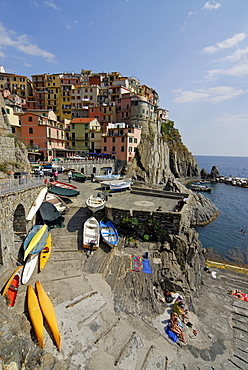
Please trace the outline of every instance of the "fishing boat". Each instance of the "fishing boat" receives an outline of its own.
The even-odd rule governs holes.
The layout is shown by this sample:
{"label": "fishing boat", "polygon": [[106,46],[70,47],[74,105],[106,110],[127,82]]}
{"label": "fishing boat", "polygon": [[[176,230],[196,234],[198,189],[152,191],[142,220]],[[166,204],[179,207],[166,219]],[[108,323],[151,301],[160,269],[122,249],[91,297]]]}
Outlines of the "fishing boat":
{"label": "fishing boat", "polygon": [[115,175],[111,174],[107,174],[109,175],[95,175],[94,178],[95,181],[108,181],[119,180],[120,178],[120,174]]}
{"label": "fishing boat", "polygon": [[59,188],[72,189],[78,189],[77,187],[68,183],[65,183],[57,181],[54,181],[50,182],[50,184]]}
{"label": "fishing boat", "polygon": [[194,185],[190,185],[190,189],[194,191],[203,192],[211,192],[212,188],[208,187],[204,185],[192,184]]}
{"label": "fishing boat", "polygon": [[19,265],[15,270],[13,274],[10,277],[6,284],[2,293],[2,296],[5,296],[7,301],[7,304],[10,306],[14,306],[17,293],[20,280],[20,276],[22,271],[23,265]]}
{"label": "fishing boat", "polygon": [[100,228],[100,232],[103,239],[110,247],[114,247],[118,245],[119,240],[119,236],[117,230],[111,221],[107,221],[106,223],[102,221],[100,221],[99,224]]}
{"label": "fishing boat", "polygon": [[35,254],[40,252],[43,248],[45,246],[48,235],[48,230],[47,225],[34,225],[25,239],[23,243],[24,253],[24,260],[26,260],[27,256],[30,254]]}
{"label": "fishing boat", "polygon": [[100,197],[99,196],[95,197],[92,195],[86,199],[86,206],[94,213],[104,208],[106,202],[104,198]]}
{"label": "fishing boat", "polygon": [[41,272],[45,266],[50,256],[52,247],[52,242],[51,233],[49,233],[46,243],[45,247],[42,250],[39,255],[39,271]]}
{"label": "fishing boat", "polygon": [[33,254],[28,256],[27,260],[24,267],[22,277],[22,281],[21,279],[22,284],[26,284],[28,282],[32,275],[36,266],[38,260],[39,254],[37,253],[38,254]]}
{"label": "fishing boat", "polygon": [[58,196],[54,194],[50,193],[47,193],[46,196],[45,200],[50,203],[53,204],[60,213],[61,215],[69,210],[69,208],[65,202]]}
{"label": "fishing boat", "polygon": [[76,196],[80,194],[80,192],[75,189],[71,188],[65,188],[56,186],[52,186],[52,188],[49,188],[48,191],[53,194],[59,195],[61,197],[72,197]]}
{"label": "fishing boat", "polygon": [[94,250],[98,248],[99,247],[100,235],[100,229],[98,221],[93,217],[90,217],[85,221],[83,229],[83,247],[89,249]]}
{"label": "fishing boat", "polygon": [[38,212],[38,216],[40,216],[42,223],[46,224],[49,228],[49,229],[58,227],[59,228],[63,228],[64,226],[64,218],[53,204],[49,202],[45,201],[41,205]]}
{"label": "fishing boat", "polygon": [[73,172],[72,174],[72,178],[77,181],[85,183],[84,182],[86,181],[87,177],[84,175],[78,172]]}
{"label": "fishing boat", "polygon": [[38,210],[46,195],[47,191],[47,187],[44,187],[39,193],[37,197],[32,205],[30,210],[26,218],[28,221],[32,220]]}
{"label": "fishing boat", "polygon": [[35,284],[39,303],[42,312],[50,329],[52,333],[57,346],[60,352],[61,346],[61,337],[60,335],[55,311],[51,301],[42,286],[39,280]]}
{"label": "fishing boat", "polygon": [[44,349],[44,333],[43,316],[40,307],[38,299],[34,290],[31,285],[28,285],[27,296],[27,303],[28,311],[31,322],[34,329],[37,340],[40,348]]}
{"label": "fishing boat", "polygon": [[128,189],[130,189],[131,185],[131,181],[117,181],[119,182],[114,181],[116,182],[111,182],[109,183],[109,187],[110,191],[120,191]]}

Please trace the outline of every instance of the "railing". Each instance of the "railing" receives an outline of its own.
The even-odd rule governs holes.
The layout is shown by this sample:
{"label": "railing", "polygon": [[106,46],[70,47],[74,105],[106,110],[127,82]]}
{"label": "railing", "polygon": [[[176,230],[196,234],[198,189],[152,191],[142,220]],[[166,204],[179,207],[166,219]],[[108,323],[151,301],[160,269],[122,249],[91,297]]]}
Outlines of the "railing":
{"label": "railing", "polygon": [[23,178],[21,177],[17,179],[11,179],[13,178],[6,179],[6,181],[3,180],[0,184],[0,195],[7,194],[16,191],[24,190],[28,188],[32,188],[43,185],[44,181],[43,177],[31,177]]}

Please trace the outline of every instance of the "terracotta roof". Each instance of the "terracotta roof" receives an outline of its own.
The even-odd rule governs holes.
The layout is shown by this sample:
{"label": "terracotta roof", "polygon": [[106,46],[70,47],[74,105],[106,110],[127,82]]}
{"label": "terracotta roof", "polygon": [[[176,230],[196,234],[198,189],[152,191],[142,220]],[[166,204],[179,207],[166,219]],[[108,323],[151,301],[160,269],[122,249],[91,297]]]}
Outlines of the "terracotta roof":
{"label": "terracotta roof", "polygon": [[94,118],[73,118],[71,121],[71,123],[89,123],[93,121],[94,120],[96,119]]}

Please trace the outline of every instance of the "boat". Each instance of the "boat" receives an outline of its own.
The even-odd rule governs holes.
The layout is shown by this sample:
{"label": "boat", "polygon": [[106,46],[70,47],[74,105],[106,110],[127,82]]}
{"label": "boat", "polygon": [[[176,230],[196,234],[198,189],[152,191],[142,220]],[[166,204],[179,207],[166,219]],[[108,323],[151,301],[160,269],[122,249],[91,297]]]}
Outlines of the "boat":
{"label": "boat", "polygon": [[50,256],[52,247],[52,242],[51,233],[49,233],[46,243],[45,247],[42,250],[39,255],[39,271],[41,272],[45,266]]}
{"label": "boat", "polygon": [[60,188],[73,189],[78,189],[77,187],[68,183],[65,183],[57,181],[53,181],[49,183],[52,185]]}
{"label": "boat", "polygon": [[110,247],[114,247],[118,245],[119,240],[119,236],[117,230],[111,221],[107,221],[106,223],[102,221],[100,221],[99,224],[100,228],[100,232],[103,239]]}
{"label": "boat", "polygon": [[37,296],[34,290],[31,285],[28,285],[27,294],[27,306],[30,319],[35,332],[36,337],[38,341],[39,347],[44,350],[44,330],[43,317]]}
{"label": "boat", "polygon": [[90,217],[85,221],[83,229],[83,247],[89,249],[94,250],[98,248],[99,247],[100,235],[100,229],[98,221],[93,217]]}
{"label": "boat", "polygon": [[202,185],[198,185],[194,184],[196,185],[191,185],[189,188],[194,191],[209,192],[211,192],[212,188]]}
{"label": "boat", "polygon": [[95,197],[92,195],[86,199],[86,206],[94,213],[104,208],[106,202],[104,198],[100,197],[99,196]]}
{"label": "boat", "polygon": [[38,254],[33,254],[28,256],[27,260],[24,267],[22,277],[22,281],[21,279],[22,284],[26,284],[28,282],[32,275],[36,266],[38,260],[39,254],[37,253]]}
{"label": "boat", "polygon": [[95,175],[94,177],[94,181],[108,181],[119,180],[120,178],[120,174],[116,175],[110,174],[106,175]]}
{"label": "boat", "polygon": [[61,338],[58,327],[55,311],[51,301],[42,286],[39,280],[35,284],[39,303],[42,312],[50,329],[52,333],[57,346],[60,352],[61,346]]}
{"label": "boat", "polygon": [[80,192],[72,188],[65,188],[56,186],[52,186],[52,188],[49,188],[48,191],[53,194],[59,195],[61,197],[71,197],[76,196],[80,194]]}
{"label": "boat", "polygon": [[47,193],[45,199],[48,202],[54,205],[58,211],[62,214],[68,211],[69,209],[69,208],[65,202],[58,196],[54,194],[50,193]]}
{"label": "boat", "polygon": [[23,243],[24,253],[24,260],[26,260],[27,256],[30,254],[35,254],[40,252],[43,248],[46,243],[46,242],[48,235],[48,229],[46,224],[44,225],[34,225],[27,236]]}
{"label": "boat", "polygon": [[44,187],[39,193],[37,197],[32,205],[30,210],[26,218],[27,222],[28,221],[32,220],[40,206],[44,199],[46,195],[47,191],[47,187]]}
{"label": "boat", "polygon": [[20,276],[22,271],[23,265],[19,265],[15,270],[13,274],[10,277],[6,284],[2,293],[2,296],[6,296],[5,297],[7,301],[7,305],[12,306],[14,306],[17,294],[19,284],[20,280]]}
{"label": "boat", "polygon": [[126,189],[130,189],[131,185],[131,181],[120,181],[116,182],[111,182],[109,183],[109,187],[110,191],[121,191]]}
{"label": "boat", "polygon": [[64,226],[64,218],[53,204],[49,202],[45,201],[41,205],[38,212],[38,216],[40,216],[41,220],[40,221],[37,217],[38,221],[39,221],[45,224],[49,227],[49,229],[57,227],[59,228],[63,228]]}
{"label": "boat", "polygon": [[73,172],[72,174],[72,178],[77,181],[85,183],[84,182],[86,181],[87,177],[84,175],[78,172]]}

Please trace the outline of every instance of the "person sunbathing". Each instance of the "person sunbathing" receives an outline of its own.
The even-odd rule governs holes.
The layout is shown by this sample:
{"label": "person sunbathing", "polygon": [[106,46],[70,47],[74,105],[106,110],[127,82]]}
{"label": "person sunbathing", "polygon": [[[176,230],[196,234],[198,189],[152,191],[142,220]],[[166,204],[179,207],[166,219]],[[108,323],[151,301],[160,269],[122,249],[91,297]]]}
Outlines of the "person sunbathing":
{"label": "person sunbathing", "polygon": [[178,315],[174,312],[172,311],[170,318],[170,330],[175,333],[184,344],[188,344],[187,343],[185,339],[184,335],[181,328],[180,329],[179,324]]}
{"label": "person sunbathing", "polygon": [[248,302],[248,294],[243,293],[239,290],[233,290],[235,291],[230,290],[229,292],[228,290],[228,293],[236,297],[237,298]]}
{"label": "person sunbathing", "polygon": [[184,308],[184,304],[183,301],[179,300],[180,301],[176,301],[173,306],[172,311],[176,313],[177,313],[177,315],[182,317],[182,322],[185,323],[185,319],[189,319],[187,315],[186,314],[187,310]]}

